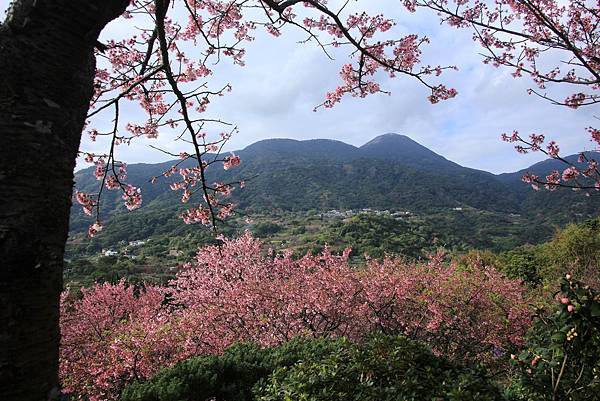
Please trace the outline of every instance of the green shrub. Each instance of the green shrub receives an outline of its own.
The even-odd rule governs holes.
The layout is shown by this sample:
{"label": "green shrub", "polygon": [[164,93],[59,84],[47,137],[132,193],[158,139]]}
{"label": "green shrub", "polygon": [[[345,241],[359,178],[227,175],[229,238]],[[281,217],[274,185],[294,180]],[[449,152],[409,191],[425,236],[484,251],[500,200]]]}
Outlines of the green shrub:
{"label": "green shrub", "polygon": [[179,400],[194,401],[203,401],[210,399],[239,401],[254,400],[252,389],[256,384],[261,382],[278,367],[291,365],[314,354],[318,355],[328,350],[333,344],[326,340],[313,340],[295,339],[278,347],[272,348],[262,348],[254,344],[244,343],[237,344],[227,349],[222,356],[210,355],[191,358],[161,372],[149,381],[132,385],[126,388],[122,396],[122,401],[175,401]]}
{"label": "green shrub", "polygon": [[330,340],[335,346],[326,354],[314,355],[293,365],[278,368],[268,379],[266,385],[257,388],[257,399],[263,401],[286,401],[290,400],[333,401],[358,400],[362,401],[431,400],[481,401],[502,399],[500,393],[483,374],[482,370],[457,367],[446,360],[432,354],[427,348],[404,337],[395,337],[376,335],[363,345],[356,345],[345,339]]}
{"label": "green shrub", "polygon": [[540,274],[550,286],[554,286],[565,274],[569,273],[593,285],[600,286],[600,217],[578,224],[571,224],[556,233],[553,239],[541,247],[543,259]]}
{"label": "green shrub", "polygon": [[539,270],[543,262],[538,248],[534,246],[524,246],[502,253],[499,257],[499,268],[508,277],[514,279],[521,279],[526,284],[532,287],[538,286],[542,281]]}
{"label": "green shrub", "polygon": [[500,393],[483,374],[482,370],[459,367],[432,354],[426,347],[405,338],[376,335],[364,344],[354,344],[345,339],[295,339],[277,347],[263,349],[253,344],[240,344],[230,347],[222,356],[205,356],[189,359],[163,371],[149,381],[132,385],[123,392],[122,401],[202,401],[213,399],[218,401],[283,400],[442,400],[481,401],[501,399]]}

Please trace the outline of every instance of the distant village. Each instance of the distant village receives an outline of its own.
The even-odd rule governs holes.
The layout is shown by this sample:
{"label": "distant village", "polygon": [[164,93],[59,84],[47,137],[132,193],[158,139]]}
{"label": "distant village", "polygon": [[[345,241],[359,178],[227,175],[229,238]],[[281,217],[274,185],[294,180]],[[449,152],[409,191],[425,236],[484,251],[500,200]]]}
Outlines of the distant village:
{"label": "distant village", "polygon": [[[107,257],[118,256],[126,257],[131,259],[135,259],[138,257],[131,253],[132,249],[143,245],[153,240],[149,237],[148,239],[131,241],[127,243],[125,241],[121,241],[118,245],[125,246],[118,250],[110,248],[103,248],[101,251],[101,256]],[[175,249],[170,249],[167,256],[175,257],[180,256],[184,253],[182,251]]]}
{"label": "distant village", "polygon": [[132,259],[136,259],[136,255],[132,255],[130,252],[132,248],[138,247],[145,244],[151,240],[150,238],[145,240],[139,240],[131,241],[127,244],[125,241],[121,241],[118,245],[123,245],[128,244],[120,251],[109,249],[102,249],[101,252],[102,256],[108,257],[113,256],[122,256],[127,257]]}
{"label": "distant village", "polygon": [[[347,218],[363,214],[383,215],[393,217],[399,219],[413,215],[413,212],[407,211],[401,211],[379,210],[368,208],[361,208],[363,209],[349,210],[344,210],[342,211],[334,209],[327,211],[321,215],[328,218]],[[457,211],[462,211],[465,209],[462,207],[454,207],[450,210]]]}

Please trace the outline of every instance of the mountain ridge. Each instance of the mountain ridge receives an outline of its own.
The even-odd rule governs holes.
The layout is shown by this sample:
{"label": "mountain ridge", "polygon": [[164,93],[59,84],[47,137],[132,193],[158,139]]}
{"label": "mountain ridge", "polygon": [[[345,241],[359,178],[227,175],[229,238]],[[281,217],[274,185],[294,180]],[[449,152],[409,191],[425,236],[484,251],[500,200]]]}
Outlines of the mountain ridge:
{"label": "mountain ridge", "polygon": [[[242,164],[234,169],[226,171],[216,165],[207,171],[208,182],[228,182],[254,177],[243,190],[235,189],[232,199],[242,211],[273,210],[319,210],[365,208],[416,210],[424,211],[443,208],[472,208],[504,213],[537,213],[542,206],[546,209],[543,219],[558,212],[567,222],[577,214],[597,214],[600,210],[597,200],[581,200],[582,195],[564,191],[552,194],[542,190],[535,195],[528,185],[521,182],[518,172],[498,175],[461,166],[430,150],[404,135],[386,134],[376,137],[359,147],[328,139],[298,140],[279,138],[260,141],[234,152],[242,158]],[[155,164],[132,164],[128,166],[128,182],[142,188],[144,207],[183,209],[190,206],[179,203],[180,193],[169,191],[168,186],[176,177],[162,178],[156,186],[148,183],[150,177],[159,176],[177,161],[169,161]],[[103,216],[110,217],[123,212],[122,202],[117,191],[103,191]],[[76,190],[95,193],[99,184],[88,169],[76,172]],[[81,231],[87,224],[76,204],[72,212],[71,229]],[[539,170],[551,165],[553,159],[533,165]]]}

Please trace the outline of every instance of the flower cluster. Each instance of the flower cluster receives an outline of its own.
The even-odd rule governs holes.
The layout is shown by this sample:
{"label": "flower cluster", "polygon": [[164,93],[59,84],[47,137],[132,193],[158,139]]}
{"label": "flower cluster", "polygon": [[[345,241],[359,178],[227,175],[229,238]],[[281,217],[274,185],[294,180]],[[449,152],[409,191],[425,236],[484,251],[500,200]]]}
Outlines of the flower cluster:
{"label": "flower cluster", "polygon": [[91,195],[86,193],[80,192],[77,191],[75,194],[75,198],[77,202],[81,205],[82,205],[82,209],[86,215],[91,216],[93,212],[93,208],[97,205],[97,201],[91,197],[93,196]]}
{"label": "flower cluster", "polygon": [[241,162],[241,160],[239,156],[233,154],[224,158],[223,167],[226,170],[228,170],[239,165]]}
{"label": "flower cluster", "polygon": [[142,202],[141,191],[140,189],[135,187],[131,185],[127,185],[123,191],[122,199],[125,200],[124,204],[129,211],[134,210],[140,207]]}

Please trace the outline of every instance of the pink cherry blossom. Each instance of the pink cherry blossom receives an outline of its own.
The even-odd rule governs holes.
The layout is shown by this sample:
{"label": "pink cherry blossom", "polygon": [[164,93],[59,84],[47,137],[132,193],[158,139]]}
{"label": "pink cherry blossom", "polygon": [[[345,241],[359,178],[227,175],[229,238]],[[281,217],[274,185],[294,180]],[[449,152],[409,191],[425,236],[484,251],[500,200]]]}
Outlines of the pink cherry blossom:
{"label": "pink cherry blossom", "polygon": [[223,167],[226,171],[236,166],[238,166],[241,162],[241,160],[239,156],[232,154],[232,155],[225,157],[225,159],[223,163]]}

